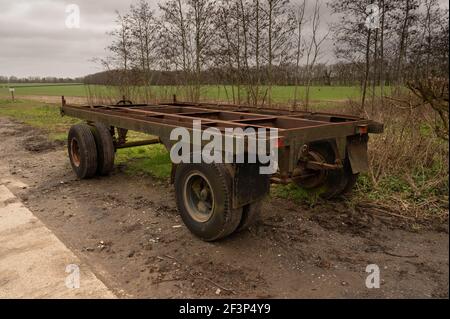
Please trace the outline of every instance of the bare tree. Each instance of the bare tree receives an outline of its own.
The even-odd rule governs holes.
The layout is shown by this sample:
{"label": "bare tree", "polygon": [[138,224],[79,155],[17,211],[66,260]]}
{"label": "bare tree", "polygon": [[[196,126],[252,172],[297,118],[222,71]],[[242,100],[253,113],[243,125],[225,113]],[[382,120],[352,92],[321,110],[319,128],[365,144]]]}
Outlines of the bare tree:
{"label": "bare tree", "polygon": [[117,28],[114,30],[108,33],[112,38],[112,43],[108,46],[108,50],[113,54],[112,58],[118,66],[122,69],[126,71],[130,69],[130,62],[132,59],[132,50],[133,46],[132,37],[132,28],[131,19],[128,14],[122,15],[116,11],[116,20]]}
{"label": "bare tree", "polygon": [[306,61],[306,77],[305,98],[305,102],[304,104],[305,110],[309,110],[310,98],[310,91],[313,72],[314,67],[321,52],[321,48],[323,43],[327,38],[329,36],[329,32],[328,32],[321,36],[319,34],[321,23],[321,4],[320,0],[316,0],[314,8],[313,15],[311,23],[311,29],[312,29],[310,38],[307,50]]}
{"label": "bare tree", "polygon": [[419,0],[396,0],[398,3],[399,9],[394,12],[394,17],[398,17],[395,21],[399,24],[398,37],[398,53],[395,65],[394,77],[397,85],[399,86],[404,83],[404,77],[405,77],[403,73],[404,69],[403,65],[407,58],[407,54],[410,36],[411,26],[415,21],[417,17],[417,13],[416,11],[419,7]]}
{"label": "bare tree", "polygon": [[296,37],[296,41],[295,64],[295,84],[294,95],[293,110],[295,110],[297,106],[299,85],[300,69],[300,63],[304,53],[304,48],[303,29],[305,21],[306,0],[304,0],[300,3],[295,5],[294,9],[295,11],[295,15],[296,31],[295,29]]}
{"label": "bare tree", "polygon": [[374,45],[373,28],[366,26],[366,21],[372,13],[369,9],[373,4],[373,0],[345,0],[337,2],[333,2],[329,4],[334,14],[341,15],[341,20],[337,23],[333,25],[333,31],[335,39],[336,53],[339,58],[345,59],[360,66],[362,96],[361,99],[361,111],[366,112],[365,108],[366,104],[367,90],[369,86],[370,74],[374,74],[371,70],[372,45]]}
{"label": "bare tree", "polygon": [[201,83],[200,76],[202,68],[207,65],[206,58],[209,52],[209,47],[214,36],[215,32],[213,28],[213,18],[215,14],[215,9],[214,2],[210,0],[187,0],[188,10],[188,16],[193,23],[194,43],[195,76],[195,92],[194,101],[198,101],[200,98],[200,89]]}
{"label": "bare tree", "polygon": [[[161,12],[160,23],[162,31],[161,31],[159,40],[160,44],[159,48],[162,58],[166,60],[166,69],[168,70],[181,71],[181,79],[179,79],[180,84],[187,86],[188,90],[191,85],[191,77],[192,65],[189,52],[190,50],[190,44],[188,36],[191,31],[190,29],[190,24],[187,17],[185,5],[182,0],[169,0],[159,4],[159,7]],[[192,97],[192,93],[188,95]]]}
{"label": "bare tree", "polygon": [[294,17],[289,9],[289,0],[266,0],[265,10],[266,10],[268,34],[267,58],[268,68],[268,101],[270,106],[272,102],[272,88],[274,79],[273,76],[273,68],[274,64],[280,65],[284,63],[291,51],[291,34],[295,28]]}
{"label": "bare tree", "polygon": [[379,6],[381,10],[380,25],[380,39],[379,62],[379,73],[378,78],[380,86],[380,94],[382,99],[382,103],[384,101],[385,91],[385,76],[384,72],[385,70],[384,51],[386,24],[386,12],[388,7],[387,6],[385,2],[385,0],[380,0],[379,2]]}
{"label": "bare tree", "polygon": [[438,79],[416,80],[414,83],[412,82],[407,83],[407,86],[412,93],[422,101],[430,106],[435,112],[437,116],[435,127],[435,131],[437,136],[447,141],[449,140],[449,80],[448,79]]}
{"label": "bare tree", "polygon": [[132,34],[135,42],[136,58],[136,67],[140,68],[145,74],[150,73],[155,56],[156,39],[158,32],[158,26],[155,20],[154,13],[151,9],[147,1],[143,0],[140,0],[137,5],[131,5],[130,10],[130,15],[132,23]]}
{"label": "bare tree", "polygon": [[[181,65],[185,78],[185,84],[191,87],[190,98],[194,101],[200,100],[201,76],[201,70],[207,66],[207,58],[210,46],[215,33],[213,26],[213,18],[215,14],[214,2],[211,0],[170,0],[160,4],[160,9],[163,13],[162,21],[164,37],[163,35],[164,45],[171,45],[174,56],[171,57],[175,65]],[[178,61],[181,56],[181,63]]]}
{"label": "bare tree", "polygon": [[131,28],[134,46],[134,61],[133,61],[135,69],[140,70],[141,80],[142,84],[144,84],[142,92],[145,97],[145,101],[149,101],[152,97],[151,86],[153,79],[153,70],[156,66],[156,61],[157,41],[159,30],[159,26],[156,22],[153,11],[148,2],[144,0],[140,0],[136,5],[131,5],[130,8]]}
{"label": "bare tree", "polygon": [[[164,83],[175,85],[175,90],[188,93],[183,97],[198,102],[203,84],[215,84],[218,90],[224,89],[228,99],[239,104],[245,99],[247,103],[258,106],[271,105],[273,101],[273,86],[278,85],[295,85],[292,108],[296,109],[300,94],[300,87],[305,85],[304,104],[305,110],[310,107],[311,85],[315,83],[326,85],[361,85],[361,111],[366,112],[367,101],[371,90],[372,105],[375,104],[379,85],[382,97],[386,96],[385,87],[404,84],[408,80],[416,78],[442,78],[448,76],[448,10],[443,10],[438,0],[347,0],[328,2],[332,12],[340,17],[332,27],[337,63],[328,65],[320,61],[324,42],[330,33],[323,24],[323,14],[320,0],[315,1],[309,18],[308,1],[297,0],[293,6],[289,0],[165,0],[159,4],[159,10],[153,12],[147,0],[141,0],[132,6],[127,14],[117,14],[117,28],[111,33],[112,43],[108,48],[112,56],[104,60],[111,71],[121,71],[121,77],[136,85],[149,88],[163,78]],[[366,26],[366,20],[371,13],[368,9],[378,4],[380,22],[378,27],[370,28]]]}
{"label": "bare tree", "polygon": [[448,74],[448,25],[449,13],[448,9],[444,10],[441,8],[437,0],[424,0],[423,4],[423,8],[418,16],[414,34],[410,36],[409,54],[407,64],[412,66],[409,72],[411,79],[437,77],[445,78]]}

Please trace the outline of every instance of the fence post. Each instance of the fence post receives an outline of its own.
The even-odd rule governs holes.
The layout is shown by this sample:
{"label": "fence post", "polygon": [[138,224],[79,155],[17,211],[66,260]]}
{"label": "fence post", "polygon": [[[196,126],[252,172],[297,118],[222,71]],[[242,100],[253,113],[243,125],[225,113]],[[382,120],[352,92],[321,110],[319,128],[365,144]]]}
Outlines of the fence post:
{"label": "fence post", "polygon": [[10,88],[9,90],[11,94],[12,101],[14,102],[15,100],[15,96],[14,95],[15,89],[14,88]]}

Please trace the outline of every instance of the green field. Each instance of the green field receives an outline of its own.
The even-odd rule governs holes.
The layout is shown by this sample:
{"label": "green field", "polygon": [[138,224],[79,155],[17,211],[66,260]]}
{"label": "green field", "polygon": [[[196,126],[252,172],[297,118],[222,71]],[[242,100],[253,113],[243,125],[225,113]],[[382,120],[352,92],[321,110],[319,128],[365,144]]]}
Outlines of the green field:
{"label": "green field", "polygon": [[0,86],[0,93],[2,96],[9,95],[9,87],[13,87],[15,90],[15,96],[38,95],[58,96],[65,95],[70,96],[83,97],[87,96],[86,86],[82,84],[71,85],[51,84],[44,84],[40,83],[36,84],[26,83],[28,84],[16,84],[4,85]]}
{"label": "green field", "polygon": [[5,84],[7,83],[0,84],[0,88],[17,87],[28,87],[43,86],[41,87],[48,86],[77,86],[84,85],[81,83],[33,83],[29,82],[31,83],[15,83]]}
{"label": "green field", "polygon": [[[90,96],[95,97],[118,97],[123,94],[115,87],[110,87],[99,85],[86,85],[80,84],[76,85],[40,84],[10,84],[10,87],[15,87],[15,96],[28,96],[32,95],[45,96],[61,96],[86,97]],[[322,102],[345,101],[351,99],[358,99],[361,94],[359,87],[318,86],[311,87],[310,94],[310,100],[316,102]],[[171,86],[151,86],[149,87],[140,87],[132,88],[129,95],[136,96],[142,96],[146,95],[153,99],[171,99],[174,94],[181,100],[188,100],[187,90],[183,87]],[[208,100],[232,102],[232,86],[211,86],[203,86],[201,90],[201,96],[202,100]],[[273,97],[273,102],[289,104],[294,100],[294,94],[295,88],[292,86],[274,86],[272,95]],[[4,97],[9,95],[8,87],[4,85],[0,87],[0,95]],[[300,87],[298,92],[300,99],[304,98],[305,92],[305,87]],[[242,101],[245,102],[245,90],[242,88]],[[262,87],[260,91],[266,91]],[[237,90],[235,88],[235,95]]]}

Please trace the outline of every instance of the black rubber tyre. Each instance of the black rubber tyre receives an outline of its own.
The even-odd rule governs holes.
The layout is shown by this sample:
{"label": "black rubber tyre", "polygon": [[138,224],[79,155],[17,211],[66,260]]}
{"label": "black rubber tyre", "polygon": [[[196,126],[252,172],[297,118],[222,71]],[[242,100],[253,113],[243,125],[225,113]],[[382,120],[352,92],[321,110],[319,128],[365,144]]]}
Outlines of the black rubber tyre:
{"label": "black rubber tyre", "polygon": [[242,218],[240,223],[236,231],[238,232],[243,231],[256,224],[259,219],[260,219],[261,215],[262,205],[263,201],[261,200],[244,206],[243,211]]}
{"label": "black rubber tyre", "polygon": [[[343,168],[338,170],[331,170],[326,172],[326,176],[324,182],[319,186],[312,188],[306,188],[309,192],[316,193],[321,197],[325,199],[332,199],[343,195],[351,191],[356,183],[358,175],[353,174],[349,161],[346,158]],[[312,150],[318,153],[330,164],[335,164],[336,158],[333,149],[329,143],[322,143],[310,146]],[[299,183],[298,186],[303,187]]]}
{"label": "black rubber tyre", "polygon": [[350,194],[353,190],[358,180],[359,176],[359,174],[353,174],[350,163],[349,163],[348,159],[347,159],[344,164],[344,169],[347,173],[346,172],[347,181],[345,186],[339,194],[341,196]]}
{"label": "black rubber tyre", "polygon": [[223,164],[181,164],[176,168],[175,179],[175,189],[177,206],[182,219],[185,224],[193,234],[205,241],[214,241],[222,239],[230,235],[236,230],[240,223],[242,218],[242,208],[236,209],[232,209],[232,186],[230,174]]}
{"label": "black rubber tyre", "polygon": [[79,124],[71,127],[68,137],[68,151],[71,165],[78,178],[83,179],[91,178],[96,175],[97,167],[97,149],[94,137],[88,125],[84,124]]}
{"label": "black rubber tyre", "polygon": [[91,130],[95,139],[97,150],[98,157],[97,158],[97,174],[101,176],[109,175],[114,168],[115,150],[112,136],[110,131],[108,127],[101,123],[95,123],[91,126]]}

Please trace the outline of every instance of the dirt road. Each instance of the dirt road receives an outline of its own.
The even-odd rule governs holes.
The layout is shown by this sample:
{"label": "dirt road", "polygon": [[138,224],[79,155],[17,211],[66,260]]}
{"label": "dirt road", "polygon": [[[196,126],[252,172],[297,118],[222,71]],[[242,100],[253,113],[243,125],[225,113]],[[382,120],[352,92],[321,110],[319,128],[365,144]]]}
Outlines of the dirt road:
{"label": "dirt road", "polygon": [[[448,226],[414,232],[403,229],[404,220],[368,212],[351,210],[346,203],[322,203],[311,207],[273,198],[267,199],[263,211],[263,220],[256,226],[227,240],[215,243],[205,243],[192,236],[183,225],[177,213],[172,187],[167,182],[154,179],[148,176],[127,176],[119,166],[110,177],[83,181],[77,180],[71,170],[64,145],[47,141],[43,132],[0,117],[0,178],[25,183],[28,187],[19,187],[20,183],[11,183],[9,187],[42,222],[48,227],[119,297],[170,298],[223,297],[290,298],[349,298],[448,297],[448,275],[449,267]],[[378,265],[381,271],[381,289],[366,289],[366,267],[369,263]]]}

